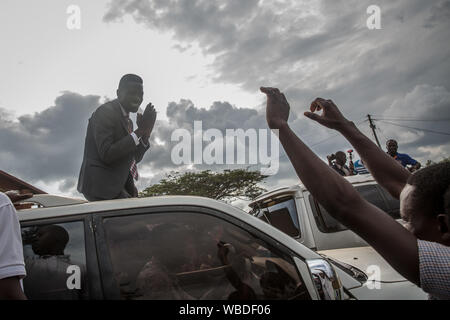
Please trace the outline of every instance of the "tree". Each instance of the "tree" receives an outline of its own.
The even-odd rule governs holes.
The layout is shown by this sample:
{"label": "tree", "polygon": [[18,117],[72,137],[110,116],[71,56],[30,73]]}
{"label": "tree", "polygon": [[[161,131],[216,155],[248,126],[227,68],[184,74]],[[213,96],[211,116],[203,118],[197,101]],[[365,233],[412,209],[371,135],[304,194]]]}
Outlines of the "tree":
{"label": "tree", "polygon": [[[437,162],[438,163],[450,162],[450,157],[445,158],[444,156],[441,161]],[[435,164],[437,163],[435,162],[431,160],[427,160],[426,165],[424,166],[429,166]]]}
{"label": "tree", "polygon": [[243,169],[236,169],[234,170],[225,170],[222,172],[213,172],[206,170],[199,172],[173,172],[169,174],[157,184],[152,185],[140,193],[140,197],[145,197],[169,195],[184,195],[201,196],[219,200],[227,201],[236,198],[247,200],[252,200],[267,190],[258,186],[258,183],[262,182],[267,176],[263,175],[258,171],[251,171]]}

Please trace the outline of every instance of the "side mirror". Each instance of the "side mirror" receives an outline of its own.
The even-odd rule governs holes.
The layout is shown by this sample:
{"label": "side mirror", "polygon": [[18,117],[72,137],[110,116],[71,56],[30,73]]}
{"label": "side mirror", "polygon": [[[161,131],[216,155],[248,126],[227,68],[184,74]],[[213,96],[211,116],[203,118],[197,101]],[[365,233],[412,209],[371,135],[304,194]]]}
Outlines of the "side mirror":
{"label": "side mirror", "polygon": [[336,272],[331,264],[327,261],[323,259],[314,259],[310,260],[305,260],[308,266],[319,297],[322,300],[342,300],[342,286]]}

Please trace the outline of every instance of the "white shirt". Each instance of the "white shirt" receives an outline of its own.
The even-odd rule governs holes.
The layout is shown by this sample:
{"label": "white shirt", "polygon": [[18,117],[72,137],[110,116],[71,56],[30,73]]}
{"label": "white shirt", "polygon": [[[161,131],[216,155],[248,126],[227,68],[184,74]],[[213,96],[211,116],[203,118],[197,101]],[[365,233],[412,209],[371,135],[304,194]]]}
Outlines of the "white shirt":
{"label": "white shirt", "polygon": [[22,278],[26,276],[26,274],[23,253],[23,249],[20,226],[16,211],[11,201],[5,194],[0,192],[0,279],[18,276]]}

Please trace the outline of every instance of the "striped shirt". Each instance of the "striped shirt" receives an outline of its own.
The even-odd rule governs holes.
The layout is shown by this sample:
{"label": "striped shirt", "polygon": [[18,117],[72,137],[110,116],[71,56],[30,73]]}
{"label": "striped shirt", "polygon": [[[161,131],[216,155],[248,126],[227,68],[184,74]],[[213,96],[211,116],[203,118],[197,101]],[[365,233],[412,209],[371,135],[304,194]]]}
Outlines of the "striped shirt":
{"label": "striped shirt", "polygon": [[421,288],[430,295],[430,299],[450,299],[450,247],[442,245],[437,243],[419,240],[418,241],[419,267]]}

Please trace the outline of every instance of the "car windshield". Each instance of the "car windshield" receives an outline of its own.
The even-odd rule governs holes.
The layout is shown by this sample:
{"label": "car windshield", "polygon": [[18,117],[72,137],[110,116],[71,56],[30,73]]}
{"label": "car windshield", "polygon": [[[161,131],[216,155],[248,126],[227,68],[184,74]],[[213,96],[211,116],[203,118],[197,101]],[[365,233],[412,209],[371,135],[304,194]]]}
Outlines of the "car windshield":
{"label": "car windshield", "polygon": [[301,237],[300,229],[296,206],[294,198],[291,196],[286,196],[276,199],[267,201],[254,208],[254,209],[251,213],[255,216],[264,221],[270,224],[289,235],[293,237]]}

